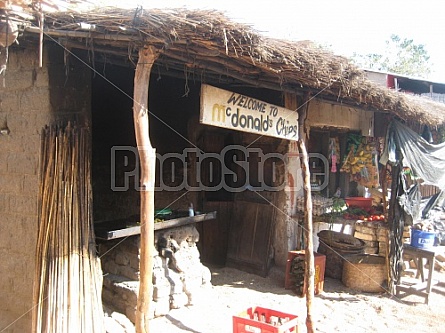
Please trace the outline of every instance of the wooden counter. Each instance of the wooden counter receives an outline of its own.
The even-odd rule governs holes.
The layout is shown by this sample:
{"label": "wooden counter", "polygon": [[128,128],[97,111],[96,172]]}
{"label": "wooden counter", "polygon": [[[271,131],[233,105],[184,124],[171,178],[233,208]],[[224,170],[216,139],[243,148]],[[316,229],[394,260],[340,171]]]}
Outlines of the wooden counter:
{"label": "wooden counter", "polygon": [[[99,222],[94,224],[96,238],[102,240],[108,240],[140,234],[140,225],[138,225],[138,217],[130,217],[127,219],[122,219],[110,221]],[[187,225],[213,219],[216,219],[216,211],[212,212],[201,214],[190,217],[189,216],[176,218],[154,223],[154,231],[165,229]]]}

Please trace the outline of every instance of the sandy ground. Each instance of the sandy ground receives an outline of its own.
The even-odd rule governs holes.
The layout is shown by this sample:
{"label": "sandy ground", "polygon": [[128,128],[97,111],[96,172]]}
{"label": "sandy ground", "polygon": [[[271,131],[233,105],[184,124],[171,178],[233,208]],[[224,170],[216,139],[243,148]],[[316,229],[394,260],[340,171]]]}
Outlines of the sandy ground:
{"label": "sandy ground", "polygon": [[[408,296],[401,300],[386,294],[365,293],[352,290],[344,286],[341,281],[325,277],[324,292],[315,297],[313,304],[313,318],[318,332],[341,332],[345,333],[376,332],[392,332],[440,333],[445,332],[445,273],[435,271],[434,279],[439,281],[430,297],[429,305],[424,304],[424,299],[418,296]],[[212,286],[202,290],[195,305],[172,311],[167,316],[154,319],[150,323],[150,332],[159,333],[191,332],[196,333],[232,333],[232,316],[252,306],[259,306],[297,315],[300,321],[299,333],[306,332],[306,301],[289,290],[284,289],[284,273],[275,267],[266,279],[234,269],[210,267],[212,274]]]}

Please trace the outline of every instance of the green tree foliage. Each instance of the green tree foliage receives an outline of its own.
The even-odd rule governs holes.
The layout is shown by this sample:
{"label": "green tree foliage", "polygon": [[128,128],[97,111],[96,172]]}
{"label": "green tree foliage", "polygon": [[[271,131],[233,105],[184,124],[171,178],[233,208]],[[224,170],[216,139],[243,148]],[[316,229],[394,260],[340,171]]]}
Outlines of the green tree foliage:
{"label": "green tree foliage", "polygon": [[361,55],[354,53],[352,60],[358,65],[365,68],[411,76],[424,77],[426,78],[431,72],[429,60],[431,59],[427,51],[422,44],[415,44],[413,40],[405,38],[403,39],[397,35],[391,35],[390,40],[386,40],[386,48],[384,54],[373,53],[365,55]]}

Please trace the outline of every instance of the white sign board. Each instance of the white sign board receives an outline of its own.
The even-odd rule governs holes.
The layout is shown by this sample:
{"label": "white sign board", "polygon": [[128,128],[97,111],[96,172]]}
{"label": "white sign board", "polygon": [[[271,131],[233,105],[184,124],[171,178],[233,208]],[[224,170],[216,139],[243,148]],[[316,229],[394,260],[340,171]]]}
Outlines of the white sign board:
{"label": "white sign board", "polygon": [[298,113],[285,108],[267,103],[257,99],[211,86],[203,84],[201,88],[201,99],[200,122],[205,124],[235,130],[280,138],[290,140],[298,140]]}

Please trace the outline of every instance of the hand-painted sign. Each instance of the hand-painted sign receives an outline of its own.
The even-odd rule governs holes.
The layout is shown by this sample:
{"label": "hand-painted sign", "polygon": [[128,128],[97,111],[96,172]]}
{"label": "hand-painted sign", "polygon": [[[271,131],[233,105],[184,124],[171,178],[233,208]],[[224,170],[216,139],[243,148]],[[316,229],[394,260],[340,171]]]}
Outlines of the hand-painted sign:
{"label": "hand-painted sign", "polygon": [[201,90],[201,99],[200,122],[204,124],[235,130],[291,140],[298,140],[298,113],[282,107],[270,104],[266,102],[240,94],[203,84]]}

